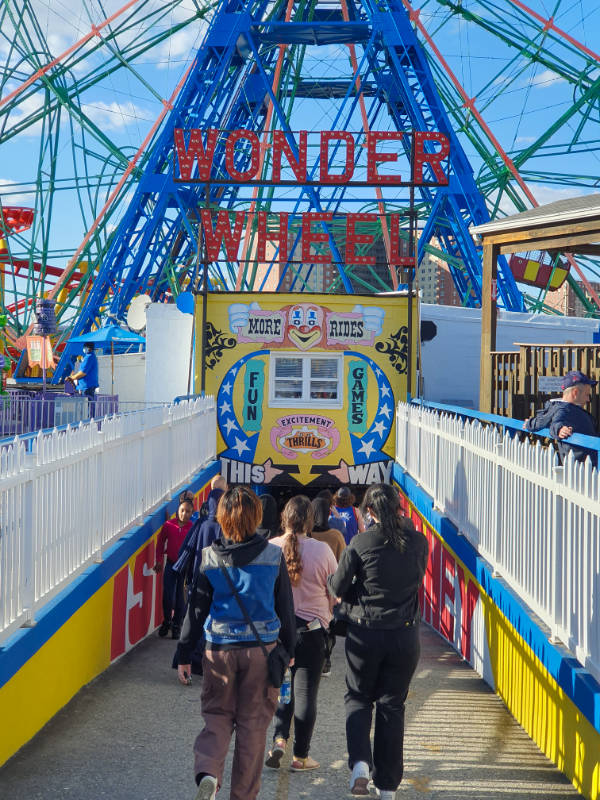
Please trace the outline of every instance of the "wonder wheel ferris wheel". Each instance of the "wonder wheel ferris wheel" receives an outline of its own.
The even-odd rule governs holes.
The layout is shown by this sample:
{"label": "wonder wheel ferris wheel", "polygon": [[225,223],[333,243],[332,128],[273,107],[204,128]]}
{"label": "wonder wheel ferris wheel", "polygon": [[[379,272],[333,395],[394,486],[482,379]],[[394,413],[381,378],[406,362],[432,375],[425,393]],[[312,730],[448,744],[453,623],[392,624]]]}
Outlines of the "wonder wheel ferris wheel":
{"label": "wonder wheel ferris wheel", "polygon": [[[453,171],[463,193],[470,173],[491,218],[555,199],[595,191],[600,157],[600,44],[593,32],[600,29],[600,9],[593,0],[543,2],[514,0],[276,0],[129,0],[3,0],[0,15],[0,304],[8,319],[7,336],[15,357],[33,321],[33,298],[44,293],[54,298],[62,337],[99,324],[109,315],[120,321],[133,295],[143,291],[163,301],[174,297],[195,279],[198,224],[196,217],[171,207],[162,211],[159,234],[144,234],[160,200],[141,201],[139,187],[151,169],[168,171],[168,165],[156,167],[162,136],[201,56],[211,69],[205,36],[228,14],[247,14],[256,27],[255,53],[240,46],[212,88],[195,107],[199,117],[185,121],[188,127],[222,121],[256,129],[266,142],[273,129],[330,128],[393,130],[440,103],[440,112],[449,120],[463,159]],[[592,315],[600,306],[592,283],[600,268],[593,258],[566,265],[561,255],[526,254],[550,265],[535,289],[506,277],[505,307],[543,309],[556,270],[563,267]],[[468,265],[457,234],[444,235],[443,221],[422,250],[447,262],[465,305],[478,304],[476,268]],[[333,291],[378,291],[395,288],[394,276],[374,267],[351,268],[340,264],[329,288]],[[245,260],[211,265],[210,277],[213,288],[260,289],[250,243]],[[297,201],[271,187],[257,190],[252,197],[211,198],[232,211],[245,202],[268,212]],[[326,199],[330,207],[370,212],[381,208],[378,196],[341,194]],[[290,262],[280,272],[280,284],[298,291],[310,287],[309,266]],[[232,116],[238,92],[249,97],[262,69],[273,93],[260,92],[254,110]],[[144,242],[157,265],[121,266],[124,253]],[[420,228],[425,229],[436,199],[423,193],[417,200]],[[396,20],[385,47],[379,46],[372,31],[382,26],[382,14]],[[425,58],[428,70],[415,71],[415,40]],[[293,37],[276,28],[286,22],[298,25]],[[413,93],[414,109],[403,94]]]}

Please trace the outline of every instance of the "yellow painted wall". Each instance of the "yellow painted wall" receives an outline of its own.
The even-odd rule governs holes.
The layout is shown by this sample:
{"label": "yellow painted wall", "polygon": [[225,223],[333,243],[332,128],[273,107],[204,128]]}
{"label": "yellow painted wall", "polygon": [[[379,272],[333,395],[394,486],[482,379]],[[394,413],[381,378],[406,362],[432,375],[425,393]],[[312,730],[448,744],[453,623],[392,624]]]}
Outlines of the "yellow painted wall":
{"label": "yellow painted wall", "polygon": [[[74,581],[72,587],[48,610],[40,612],[38,631],[34,628],[21,631],[0,652],[0,659],[17,658],[10,650],[24,651],[31,650],[31,654],[0,689],[2,732],[0,739],[0,766],[35,735],[80,689],[101,673],[114,661],[155,630],[162,619],[162,573],[156,574],[150,569],[155,563],[156,540],[165,517],[164,505],[136,531],[128,535],[116,545],[104,564],[95,566]],[[210,484],[203,480],[192,488],[197,509],[207,496]],[[35,645],[36,637],[45,637],[44,631],[51,632],[39,647]],[[135,550],[130,556],[120,556],[120,551],[131,552],[133,541]]]}
{"label": "yellow painted wall", "polygon": [[0,690],[0,702],[3,732],[0,738],[0,765],[4,762],[29,740],[76,694],[78,690],[106,669],[110,663],[110,630],[112,615],[113,586],[112,581],[103,587],[38,650]]}
{"label": "yellow painted wall", "polygon": [[[591,800],[600,800],[600,733],[559,685],[528,644],[448,543],[401,490],[400,494],[404,513],[412,519],[415,525],[428,539],[430,552],[428,567],[421,596],[423,619],[445,638],[487,679],[514,717],[543,752],[572,782],[579,792]],[[485,640],[475,641],[476,630],[482,630]],[[482,624],[477,627],[472,622],[477,614]],[[540,641],[546,641],[543,633],[539,632]]]}
{"label": "yellow painted wall", "polygon": [[545,754],[572,782],[579,792],[591,800],[598,800],[600,796],[600,735],[539,661],[530,647],[523,641],[514,628],[498,610],[490,599],[485,604],[486,626],[491,660],[497,692],[511,713]]}

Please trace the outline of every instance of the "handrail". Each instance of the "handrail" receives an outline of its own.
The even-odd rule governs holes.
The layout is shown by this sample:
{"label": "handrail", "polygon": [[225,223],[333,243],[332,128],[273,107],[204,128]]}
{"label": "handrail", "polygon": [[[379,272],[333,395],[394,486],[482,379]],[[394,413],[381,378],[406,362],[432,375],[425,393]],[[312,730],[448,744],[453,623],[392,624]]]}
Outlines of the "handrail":
{"label": "handrail", "polygon": [[[449,405],[413,398],[410,404],[441,411],[458,416],[464,419],[471,419],[494,424],[509,431],[513,435],[517,433],[536,436],[540,439],[550,439],[556,444],[559,440],[553,437],[548,427],[535,431],[530,431],[523,428],[523,420],[476,411],[459,406]],[[600,458],[600,437],[589,436],[573,433],[568,439],[560,440],[568,444],[578,445],[586,449],[597,452]]]}

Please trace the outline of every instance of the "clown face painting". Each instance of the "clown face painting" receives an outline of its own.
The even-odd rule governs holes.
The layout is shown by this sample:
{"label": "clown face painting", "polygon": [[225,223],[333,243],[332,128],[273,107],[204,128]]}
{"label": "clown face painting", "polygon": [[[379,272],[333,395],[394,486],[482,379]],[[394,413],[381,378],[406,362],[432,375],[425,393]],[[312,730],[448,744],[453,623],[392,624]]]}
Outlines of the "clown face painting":
{"label": "clown face painting", "polygon": [[304,303],[294,305],[289,308],[288,317],[287,336],[291,343],[301,350],[307,350],[320,343],[323,336],[323,309],[317,305]]}

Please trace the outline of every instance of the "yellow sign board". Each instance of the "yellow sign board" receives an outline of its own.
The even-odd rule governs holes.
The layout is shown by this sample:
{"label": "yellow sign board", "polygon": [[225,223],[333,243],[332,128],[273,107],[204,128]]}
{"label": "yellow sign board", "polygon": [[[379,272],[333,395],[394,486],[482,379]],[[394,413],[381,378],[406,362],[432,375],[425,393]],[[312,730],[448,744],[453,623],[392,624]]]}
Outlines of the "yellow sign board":
{"label": "yellow sign board", "polygon": [[[414,305],[412,336],[408,331],[408,296],[362,296],[319,294],[211,293],[207,297],[204,354],[206,393],[216,396],[218,431],[217,449],[223,474],[230,483],[317,486],[344,484],[361,485],[390,480],[395,451],[395,406],[407,397],[407,370],[411,369],[411,386],[415,385],[415,354],[418,324]],[[197,335],[196,354],[196,392],[201,389],[202,341]],[[196,304],[197,332],[202,330],[202,297]]]}

